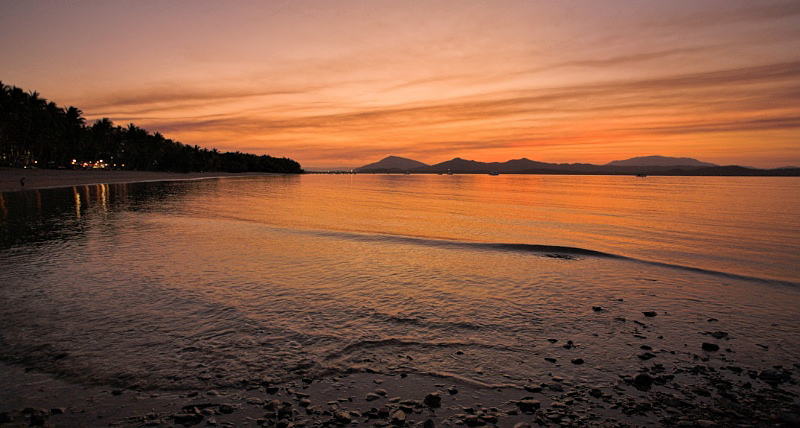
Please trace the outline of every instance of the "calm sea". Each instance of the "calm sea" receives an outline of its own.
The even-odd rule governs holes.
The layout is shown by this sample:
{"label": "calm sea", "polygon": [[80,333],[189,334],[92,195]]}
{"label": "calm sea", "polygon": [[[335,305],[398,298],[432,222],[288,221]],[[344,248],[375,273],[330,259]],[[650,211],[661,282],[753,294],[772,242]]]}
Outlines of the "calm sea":
{"label": "calm sea", "polygon": [[[647,339],[676,363],[690,364],[713,319],[713,330],[724,330],[738,362],[753,365],[791,364],[800,353],[800,184],[797,178],[753,178],[478,175],[308,175],[230,178],[193,181],[85,186],[1,194],[0,214],[0,358],[81,381],[159,388],[192,388],[230,385],[255,376],[281,380],[359,370],[424,373],[490,385],[517,383],[554,371],[543,359],[581,357],[588,363],[580,367],[557,366],[564,377],[594,382],[609,380],[636,363],[639,343],[631,343],[631,333],[648,336],[630,321],[642,318],[642,311],[656,311],[659,316],[646,321],[659,331]],[[573,350],[561,346],[572,339]]]}

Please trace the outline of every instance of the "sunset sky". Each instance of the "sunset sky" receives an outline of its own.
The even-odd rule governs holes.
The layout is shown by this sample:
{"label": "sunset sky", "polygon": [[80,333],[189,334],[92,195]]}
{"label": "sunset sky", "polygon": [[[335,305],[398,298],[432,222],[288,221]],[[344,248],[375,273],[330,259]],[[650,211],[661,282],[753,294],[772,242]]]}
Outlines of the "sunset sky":
{"label": "sunset sky", "polygon": [[131,122],[189,145],[293,158],[306,167],[356,167],[394,154],[432,164],[458,157],[489,162],[525,157],[538,161],[602,163],[642,155],[687,156],[714,163],[772,167],[800,164],[800,3],[796,1],[647,1],[534,1],[110,1],[39,2],[0,0],[0,81],[37,92],[62,106],[75,105],[92,121],[106,116],[121,126]]}

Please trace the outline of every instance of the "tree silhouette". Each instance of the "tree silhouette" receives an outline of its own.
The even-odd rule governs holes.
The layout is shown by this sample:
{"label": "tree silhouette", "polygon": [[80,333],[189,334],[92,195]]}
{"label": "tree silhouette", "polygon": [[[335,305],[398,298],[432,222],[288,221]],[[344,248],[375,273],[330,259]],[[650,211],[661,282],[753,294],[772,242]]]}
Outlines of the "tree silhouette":
{"label": "tree silhouette", "polygon": [[0,166],[65,168],[74,167],[72,161],[92,163],[102,160],[112,168],[123,169],[184,172],[205,171],[303,173],[299,163],[291,159],[235,152],[220,153],[216,150],[189,146],[169,139],[157,132],[152,134],[132,123],[125,127],[115,126],[109,118],[100,119],[88,126],[81,110],[73,106],[62,108],[40,96],[35,90],[27,92],[15,86],[8,86],[0,82]]}

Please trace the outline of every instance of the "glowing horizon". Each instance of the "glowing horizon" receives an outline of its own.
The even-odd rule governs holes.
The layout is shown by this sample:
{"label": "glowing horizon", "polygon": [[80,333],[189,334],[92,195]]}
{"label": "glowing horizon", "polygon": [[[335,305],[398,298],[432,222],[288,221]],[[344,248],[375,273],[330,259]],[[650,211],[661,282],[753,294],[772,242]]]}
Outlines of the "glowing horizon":
{"label": "glowing horizon", "polygon": [[690,2],[588,1],[564,3],[458,1],[454,2],[193,2],[191,8],[168,2],[46,4],[4,1],[0,30],[0,81],[39,93],[62,106],[79,106],[89,122],[106,116],[119,125],[131,123],[189,145],[293,158],[306,167],[361,166],[394,154],[432,164],[458,157],[488,162],[526,157],[537,161],[597,163],[648,155],[691,157],[708,162],[772,168],[800,164],[800,4],[793,2],[698,1]]}

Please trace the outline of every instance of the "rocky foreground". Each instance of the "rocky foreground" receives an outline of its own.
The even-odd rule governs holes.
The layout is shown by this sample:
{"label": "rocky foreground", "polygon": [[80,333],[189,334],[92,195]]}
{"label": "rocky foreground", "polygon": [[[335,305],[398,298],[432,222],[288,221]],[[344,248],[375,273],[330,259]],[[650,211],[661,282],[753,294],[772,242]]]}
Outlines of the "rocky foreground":
{"label": "rocky foreground", "polygon": [[[378,427],[401,426],[507,426],[618,427],[651,426],[703,427],[800,427],[800,403],[796,391],[800,364],[756,370],[732,365],[719,365],[713,354],[720,351],[718,344],[704,343],[697,364],[683,368],[655,362],[632,373],[619,373],[617,383],[606,385],[575,384],[556,376],[545,379],[533,379],[527,384],[489,388],[455,380],[410,374],[353,373],[321,378],[300,378],[296,382],[274,383],[267,379],[245,379],[235,388],[183,391],[152,391],[80,386],[54,379],[48,375],[26,371],[16,366],[7,366],[0,378],[5,386],[0,399],[0,427],[42,426],[252,426],[283,427],[368,425]],[[657,355],[645,345],[639,358],[649,360]],[[579,357],[568,363],[574,365],[585,364]]]}

